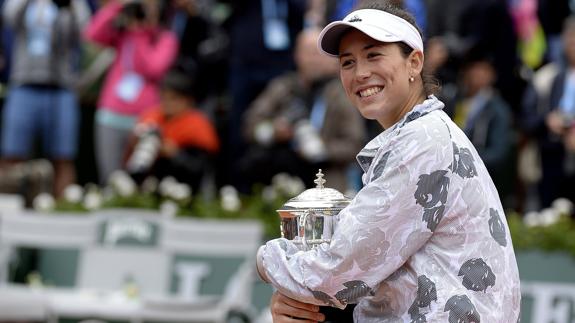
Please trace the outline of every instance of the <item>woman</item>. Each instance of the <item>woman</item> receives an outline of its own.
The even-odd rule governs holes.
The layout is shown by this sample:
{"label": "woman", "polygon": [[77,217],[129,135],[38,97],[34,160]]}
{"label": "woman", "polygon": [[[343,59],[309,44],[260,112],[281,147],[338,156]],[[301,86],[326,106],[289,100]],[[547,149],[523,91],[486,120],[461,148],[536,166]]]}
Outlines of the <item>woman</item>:
{"label": "woman", "polygon": [[386,130],[375,138],[358,154],[357,159],[364,171],[364,187],[339,215],[339,223],[330,244],[324,244],[313,250],[302,252],[289,240],[279,239],[270,241],[258,251],[257,262],[260,276],[279,290],[272,299],[271,311],[275,322],[293,322],[295,317],[311,322],[324,320],[316,305],[329,305],[340,309],[357,302],[353,315],[353,322],[516,322],[519,316],[520,296],[518,271],[505,217],[497,192],[482,161],[466,136],[442,110],[443,104],[431,95],[432,85],[421,75],[424,61],[422,38],[411,17],[397,7],[375,3],[365,4],[340,21],[332,23],[323,30],[319,43],[320,49],[329,55],[339,57],[341,79],[347,95],[365,118],[377,120]]}
{"label": "woman", "polygon": [[101,183],[104,184],[112,172],[122,168],[122,162],[131,130],[142,112],[159,104],[158,83],[171,66],[178,52],[178,42],[175,34],[160,25],[159,3],[154,0],[111,0],[97,12],[85,31],[85,35],[88,39],[101,45],[116,49],[116,57],[106,76],[99,100],[95,120],[96,159]]}

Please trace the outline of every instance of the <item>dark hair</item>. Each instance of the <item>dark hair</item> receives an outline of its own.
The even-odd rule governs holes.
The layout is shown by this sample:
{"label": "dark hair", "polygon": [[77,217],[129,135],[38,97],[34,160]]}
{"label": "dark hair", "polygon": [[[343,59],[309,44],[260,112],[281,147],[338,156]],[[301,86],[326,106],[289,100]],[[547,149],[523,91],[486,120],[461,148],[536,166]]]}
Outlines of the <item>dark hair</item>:
{"label": "dark hair", "polygon": [[[394,4],[390,1],[386,1],[366,0],[367,1],[362,1],[352,10],[367,9],[371,9],[380,10],[404,19],[416,28],[422,38],[423,38],[422,32],[416,23],[414,18],[410,13]],[[424,67],[420,75],[422,79],[425,95],[428,96],[439,92],[441,88],[439,82],[432,74],[427,72]],[[403,42],[397,42],[396,44],[400,47],[402,55],[406,58],[413,52],[413,48]]]}
{"label": "dark hair", "polygon": [[54,0],[52,1],[57,7],[62,8],[66,8],[70,6],[71,0]]}
{"label": "dark hair", "polygon": [[190,99],[195,99],[197,94],[196,91],[195,78],[184,71],[178,67],[174,67],[167,72],[160,83],[160,88],[163,90],[167,90],[175,92],[179,95],[184,96]]}
{"label": "dark hair", "polygon": [[134,19],[138,21],[142,21],[146,19],[146,11],[142,2],[132,2],[124,5],[122,9],[122,14],[129,18],[130,18]]}

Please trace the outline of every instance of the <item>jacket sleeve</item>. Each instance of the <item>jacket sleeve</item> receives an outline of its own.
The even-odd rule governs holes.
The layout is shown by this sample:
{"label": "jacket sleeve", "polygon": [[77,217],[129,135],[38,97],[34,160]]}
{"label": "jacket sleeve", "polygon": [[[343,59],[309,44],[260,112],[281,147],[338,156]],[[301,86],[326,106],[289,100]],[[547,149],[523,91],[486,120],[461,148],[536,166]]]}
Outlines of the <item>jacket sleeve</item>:
{"label": "jacket sleeve", "polygon": [[101,45],[112,47],[116,46],[120,36],[120,31],[113,26],[113,22],[120,13],[122,9],[122,4],[117,1],[113,0],[95,13],[84,32],[86,38]]}
{"label": "jacket sleeve", "polygon": [[490,121],[489,128],[487,132],[487,143],[485,148],[482,152],[481,157],[485,165],[489,168],[503,167],[509,159],[510,151],[515,143],[515,134],[512,129],[512,119],[509,106],[503,100],[497,100],[492,103],[494,105],[491,110],[493,114]]}
{"label": "jacket sleeve", "polygon": [[[356,303],[364,296],[373,295],[372,289],[397,270],[432,237],[429,212],[442,215],[444,211],[450,174],[447,170],[453,158],[453,150],[447,130],[427,129],[419,124],[409,130],[403,128],[400,135],[392,139],[393,143],[379,150],[365,178],[366,185],[356,196],[348,207],[339,213],[340,220],[329,245],[325,243],[310,251],[301,251],[291,241],[284,239],[271,240],[258,251],[258,270],[261,276],[284,294],[304,302],[343,308],[349,303]],[[421,205],[428,206],[427,212]]]}
{"label": "jacket sleeve", "polygon": [[158,32],[157,37],[151,37],[150,32],[146,30],[142,30],[133,32],[134,48],[134,68],[142,75],[149,79],[156,80],[160,80],[172,65],[178,52],[178,41],[176,35],[169,31],[162,31]]}
{"label": "jacket sleeve", "polygon": [[76,19],[77,26],[75,26],[79,32],[84,30],[85,26],[89,23],[91,14],[89,6],[86,0],[79,1],[72,1],[71,3],[72,11]]}

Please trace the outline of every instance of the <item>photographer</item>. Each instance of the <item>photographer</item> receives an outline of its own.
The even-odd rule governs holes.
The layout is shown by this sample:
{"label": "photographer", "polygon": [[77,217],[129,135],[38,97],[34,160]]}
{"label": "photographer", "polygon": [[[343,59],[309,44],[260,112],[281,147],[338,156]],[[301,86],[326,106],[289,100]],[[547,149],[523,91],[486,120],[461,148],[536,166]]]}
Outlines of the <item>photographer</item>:
{"label": "photographer", "polygon": [[191,186],[193,192],[197,192],[203,175],[206,171],[211,159],[219,149],[219,141],[214,127],[212,123],[203,112],[196,108],[196,86],[193,79],[186,73],[177,69],[172,69],[166,75],[160,85],[160,92],[161,102],[159,107],[145,113],[138,122],[133,131],[132,143],[126,165],[126,169],[138,182],[149,176],[160,178],[171,176]]}
{"label": "photographer", "polygon": [[104,183],[113,171],[122,168],[122,160],[131,131],[142,112],[159,104],[158,83],[172,64],[178,52],[178,42],[175,35],[160,23],[160,1],[151,0],[139,1],[132,0],[128,1],[111,0],[97,12],[85,32],[85,36],[90,40],[102,45],[115,48],[116,56],[106,76],[100,96],[95,120],[96,159],[101,183]]}
{"label": "photographer", "polygon": [[15,164],[29,159],[33,157],[35,139],[41,138],[43,154],[52,160],[55,171],[54,194],[59,195],[65,187],[75,181],[74,161],[77,150],[77,131],[79,115],[77,99],[74,90],[78,75],[79,51],[80,34],[90,15],[87,3],[81,0],[72,1],[68,0],[6,0],[3,7],[4,23],[13,30],[14,39],[11,56],[11,68],[9,80],[9,89],[3,113],[2,136],[2,157],[5,164]]}
{"label": "photographer", "polygon": [[243,128],[244,137],[249,146],[239,164],[245,189],[250,190],[254,184],[268,184],[275,174],[285,172],[299,177],[309,186],[313,185],[314,175],[319,167],[324,169],[332,187],[342,191],[347,190],[347,171],[365,138],[365,125],[359,113],[351,108],[351,104],[346,97],[339,81],[335,77],[337,62],[321,54],[317,48],[316,43],[320,31],[315,29],[306,29],[299,34],[296,41],[294,57],[298,71],[286,73],[272,80],[266,89],[258,96],[245,113]]}

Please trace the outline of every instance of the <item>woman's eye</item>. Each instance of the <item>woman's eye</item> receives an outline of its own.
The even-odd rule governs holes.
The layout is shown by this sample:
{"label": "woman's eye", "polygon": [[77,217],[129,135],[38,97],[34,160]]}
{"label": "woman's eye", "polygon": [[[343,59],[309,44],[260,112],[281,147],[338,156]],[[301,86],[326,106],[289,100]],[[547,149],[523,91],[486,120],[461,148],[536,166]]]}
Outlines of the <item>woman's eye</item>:
{"label": "woman's eye", "polygon": [[371,52],[373,53],[368,53],[367,56],[367,58],[373,58],[379,56],[380,56],[380,54],[376,52]]}
{"label": "woman's eye", "polygon": [[346,67],[352,64],[354,62],[351,60],[344,60],[340,62],[341,66],[342,67]]}

